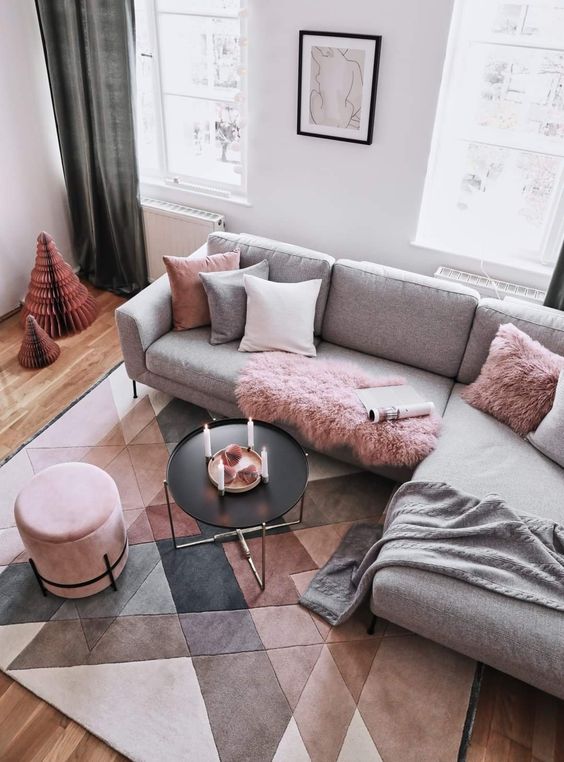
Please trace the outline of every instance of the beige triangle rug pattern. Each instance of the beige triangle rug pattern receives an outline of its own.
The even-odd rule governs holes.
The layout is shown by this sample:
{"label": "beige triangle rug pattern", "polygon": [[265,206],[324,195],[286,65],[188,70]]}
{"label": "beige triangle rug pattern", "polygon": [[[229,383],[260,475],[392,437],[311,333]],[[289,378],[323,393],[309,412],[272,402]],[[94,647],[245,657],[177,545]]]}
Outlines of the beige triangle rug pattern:
{"label": "beige triangle rug pattern", "polygon": [[[454,762],[458,756],[476,664],[467,658],[380,620],[373,636],[366,634],[370,613],[366,607],[347,623],[335,629],[297,603],[316,570],[327,561],[353,521],[380,521],[394,483],[313,454],[302,527],[267,536],[268,572],[266,591],[260,592],[237,543],[212,544],[183,551],[173,550],[162,486],[169,451],[186,433],[209,419],[209,412],[142,387],[135,401],[124,368],[120,366],[2,466],[0,475],[0,668],[128,757],[143,762],[186,760],[233,762],[381,762]],[[116,592],[109,589],[90,598],[73,600],[41,596],[14,525],[13,504],[16,494],[35,473],[52,464],[70,461],[92,462],[107,471],[118,484],[128,528],[130,555]],[[213,531],[174,507],[179,536],[201,536]]]}

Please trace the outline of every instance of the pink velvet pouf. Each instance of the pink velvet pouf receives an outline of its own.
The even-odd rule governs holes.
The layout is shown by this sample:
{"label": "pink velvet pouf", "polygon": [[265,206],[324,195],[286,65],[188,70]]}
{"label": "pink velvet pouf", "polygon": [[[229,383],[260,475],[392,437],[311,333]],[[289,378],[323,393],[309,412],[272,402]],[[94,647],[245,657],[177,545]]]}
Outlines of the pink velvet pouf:
{"label": "pink velvet pouf", "polygon": [[128,553],[127,538],[119,492],[112,478],[98,467],[84,463],[64,463],[47,468],[35,475],[29,484],[18,495],[15,505],[15,520],[22,540],[30,556],[30,562],[43,592],[48,591],[65,598],[79,598],[91,595],[113,585],[125,566]]}

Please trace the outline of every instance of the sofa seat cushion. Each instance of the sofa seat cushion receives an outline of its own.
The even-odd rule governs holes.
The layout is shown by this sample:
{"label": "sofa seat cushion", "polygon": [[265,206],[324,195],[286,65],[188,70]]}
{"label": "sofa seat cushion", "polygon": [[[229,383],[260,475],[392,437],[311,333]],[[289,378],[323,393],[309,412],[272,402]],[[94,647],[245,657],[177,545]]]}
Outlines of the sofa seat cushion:
{"label": "sofa seat cushion", "polygon": [[373,584],[371,608],[375,614],[484,663],[488,664],[564,699],[564,632],[561,613],[530,602],[513,599],[485,589],[473,586],[463,581],[426,571],[400,567],[389,567],[376,572]]}
{"label": "sofa seat cushion", "polygon": [[184,386],[228,402],[235,402],[235,385],[238,374],[252,355],[248,355],[238,352],[239,340],[219,345],[210,345],[210,326],[183,332],[169,332],[153,343],[146,352],[146,366],[150,372],[178,383]]}
{"label": "sofa seat cushion", "polygon": [[399,375],[403,376],[408,384],[412,385],[423,398],[434,403],[438,414],[442,415],[447,403],[454,382],[450,379],[421,369],[366,354],[339,346],[328,342],[322,341],[318,347],[317,354],[318,359],[346,361],[356,364],[366,372],[384,376],[392,376]]}
{"label": "sofa seat cushion", "polygon": [[490,493],[498,493],[514,508],[518,511],[536,515],[564,524],[564,470],[539,452],[529,443],[506,426],[490,416],[475,409],[465,402],[460,395],[465,386],[456,383],[445,412],[443,429],[437,449],[417,467],[413,478],[447,483],[461,490],[481,498]]}
{"label": "sofa seat cushion", "polygon": [[[235,403],[235,387],[239,373],[254,354],[238,353],[239,341],[213,346],[209,343],[210,326],[183,332],[169,332],[153,343],[146,352],[146,368],[152,373],[224,401]],[[371,356],[324,342],[319,342],[316,356],[320,359],[348,361],[356,364],[366,371],[382,375],[401,375],[425,397],[434,403],[439,414],[444,411],[453,384],[451,380],[419,369]]]}

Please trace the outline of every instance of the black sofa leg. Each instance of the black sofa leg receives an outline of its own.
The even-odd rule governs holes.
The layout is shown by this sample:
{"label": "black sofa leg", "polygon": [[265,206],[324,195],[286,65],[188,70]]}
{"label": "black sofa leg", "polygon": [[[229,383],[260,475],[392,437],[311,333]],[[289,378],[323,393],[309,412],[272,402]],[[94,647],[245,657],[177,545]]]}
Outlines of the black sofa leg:
{"label": "black sofa leg", "polygon": [[370,635],[374,634],[377,621],[377,617],[373,613],[371,621],[367,629],[367,633]]}
{"label": "black sofa leg", "polygon": [[133,398],[136,399],[138,398],[136,382],[135,380],[132,380],[133,390]]}

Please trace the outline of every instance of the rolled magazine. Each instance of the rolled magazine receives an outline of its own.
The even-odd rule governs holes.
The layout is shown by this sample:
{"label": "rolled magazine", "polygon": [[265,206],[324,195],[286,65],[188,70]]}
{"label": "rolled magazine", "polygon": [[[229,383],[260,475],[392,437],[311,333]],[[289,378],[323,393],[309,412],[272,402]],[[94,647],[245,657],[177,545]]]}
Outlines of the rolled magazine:
{"label": "rolled magazine", "polygon": [[414,404],[397,407],[382,407],[375,410],[370,409],[369,414],[370,420],[378,422],[403,419],[413,417],[417,417],[429,415],[434,411],[434,402]]}
{"label": "rolled magazine", "polygon": [[356,390],[357,395],[365,407],[370,420],[376,422],[389,421],[429,415],[436,409],[432,401],[427,401],[409,385],[377,387]]}

